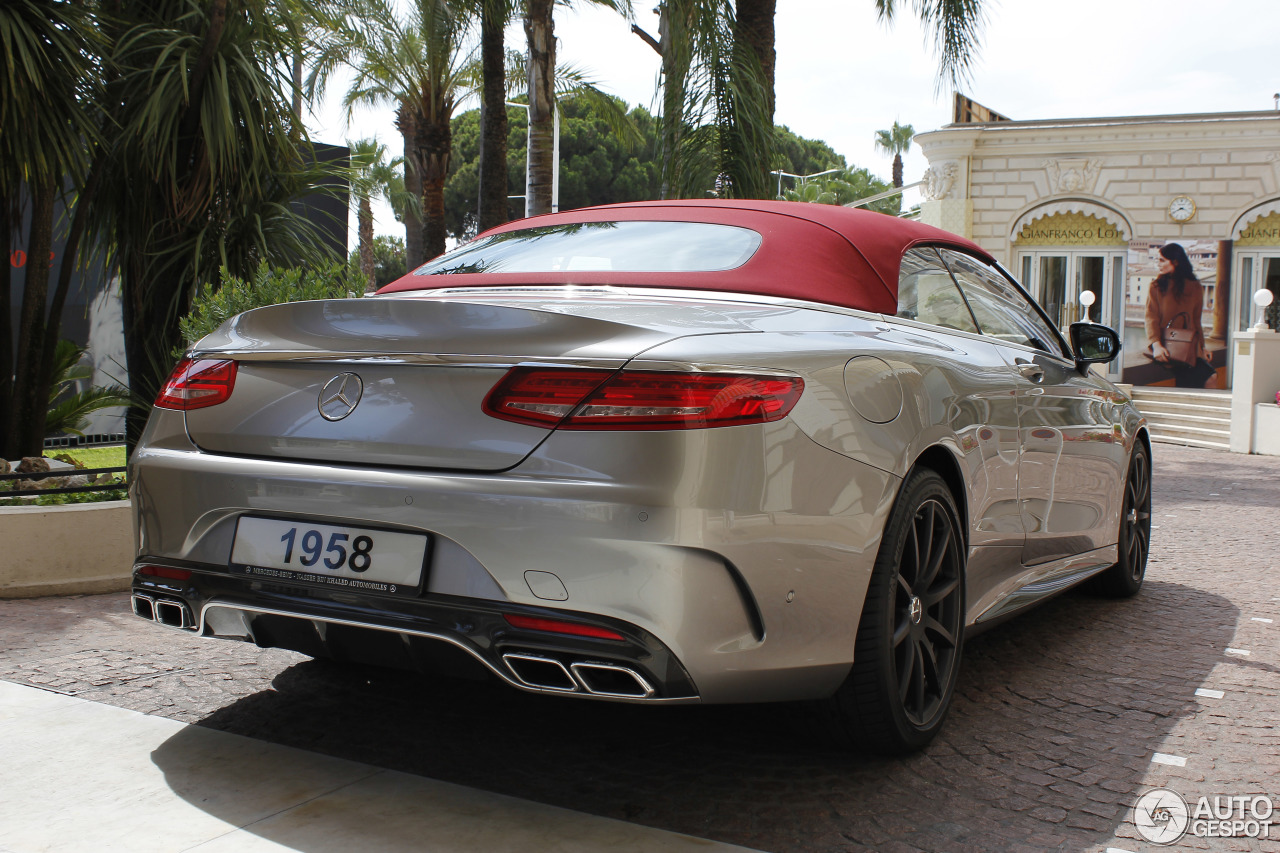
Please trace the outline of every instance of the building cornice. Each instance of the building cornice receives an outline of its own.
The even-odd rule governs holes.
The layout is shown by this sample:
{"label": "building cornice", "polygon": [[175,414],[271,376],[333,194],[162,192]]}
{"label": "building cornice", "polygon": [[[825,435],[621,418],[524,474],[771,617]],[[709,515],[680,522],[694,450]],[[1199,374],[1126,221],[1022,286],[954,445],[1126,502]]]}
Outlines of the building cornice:
{"label": "building cornice", "polygon": [[1141,140],[1150,152],[1152,143],[1160,150],[1198,150],[1208,144],[1230,137],[1234,150],[1249,149],[1273,151],[1280,147],[1280,112],[1256,112],[1171,116],[1139,117],[1128,119],[1089,119],[951,124],[939,130],[918,134],[914,139],[930,157],[954,157],[961,151],[981,156],[1005,156],[1009,154],[1058,155],[1068,152],[1078,156],[1090,153],[1134,153],[1134,140]]}
{"label": "building cornice", "polygon": [[945,125],[942,130],[974,128],[998,131],[1015,131],[1022,128],[1119,126],[1161,124],[1181,125],[1201,123],[1220,124],[1224,122],[1236,122],[1257,121],[1280,122],[1280,110],[1215,113],[1157,115],[1153,116],[1103,117],[1065,119],[1015,120],[992,122],[979,122]]}

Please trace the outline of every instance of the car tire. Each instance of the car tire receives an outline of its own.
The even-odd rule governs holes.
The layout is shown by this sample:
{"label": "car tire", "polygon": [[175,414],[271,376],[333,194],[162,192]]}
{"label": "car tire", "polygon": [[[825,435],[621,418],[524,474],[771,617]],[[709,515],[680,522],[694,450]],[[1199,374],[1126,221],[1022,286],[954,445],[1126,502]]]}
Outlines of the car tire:
{"label": "car tire", "polygon": [[913,752],[926,746],[941,728],[952,700],[962,654],[965,607],[964,566],[966,549],[954,500],[944,480],[930,469],[917,469],[905,479],[885,530],[858,625],[853,667],[842,686],[828,704],[834,720],[858,751],[889,755]]}
{"label": "car tire", "polygon": [[1139,440],[1135,445],[1126,478],[1118,538],[1118,562],[1095,577],[1090,584],[1093,591],[1105,596],[1117,598],[1131,597],[1137,594],[1143,583],[1150,548],[1152,467],[1149,452],[1144,444]]}

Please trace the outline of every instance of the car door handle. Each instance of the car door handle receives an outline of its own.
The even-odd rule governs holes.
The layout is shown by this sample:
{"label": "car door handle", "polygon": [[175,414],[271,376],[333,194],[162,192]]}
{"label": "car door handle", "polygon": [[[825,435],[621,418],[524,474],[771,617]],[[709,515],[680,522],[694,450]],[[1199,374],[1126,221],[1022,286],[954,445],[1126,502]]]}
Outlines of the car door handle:
{"label": "car door handle", "polygon": [[1044,377],[1044,370],[1040,365],[1019,359],[1016,362],[1017,369],[1022,376],[1033,382],[1038,383],[1042,381]]}

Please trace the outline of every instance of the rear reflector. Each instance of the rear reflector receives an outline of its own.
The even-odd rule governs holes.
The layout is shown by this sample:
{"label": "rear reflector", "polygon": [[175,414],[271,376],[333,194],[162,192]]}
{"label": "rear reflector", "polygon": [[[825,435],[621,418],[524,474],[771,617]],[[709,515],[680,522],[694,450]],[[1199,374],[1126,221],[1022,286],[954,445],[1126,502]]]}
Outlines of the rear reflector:
{"label": "rear reflector", "polygon": [[185,411],[217,405],[229,399],[233,390],[237,371],[237,363],[231,360],[193,359],[183,358],[176,366],[155,400],[155,407]]}
{"label": "rear reflector", "polygon": [[622,635],[610,630],[584,624],[513,614],[504,614],[504,619],[514,627],[521,629],[586,637],[600,639],[617,640],[621,641],[625,639]]}
{"label": "rear reflector", "polygon": [[624,371],[613,373],[599,370],[517,367],[508,372],[489,394],[484,403],[484,411],[494,417],[530,425],[573,430],[652,430],[695,429],[761,423],[783,419],[792,409],[803,393],[804,383],[799,377],[741,374],[651,371]]}
{"label": "rear reflector", "polygon": [[140,575],[159,577],[177,580],[189,580],[192,575],[192,571],[188,570],[146,565],[138,567],[137,571]]}

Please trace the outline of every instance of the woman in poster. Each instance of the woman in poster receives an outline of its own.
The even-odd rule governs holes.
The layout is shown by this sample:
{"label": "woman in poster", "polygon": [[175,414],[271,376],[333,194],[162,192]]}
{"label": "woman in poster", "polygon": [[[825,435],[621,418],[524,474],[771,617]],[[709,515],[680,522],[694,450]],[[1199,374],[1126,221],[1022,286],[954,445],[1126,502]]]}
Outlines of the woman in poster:
{"label": "woman in poster", "polygon": [[1145,330],[1152,358],[1172,370],[1177,387],[1202,388],[1215,386],[1216,372],[1209,362],[1201,319],[1203,304],[1203,289],[1182,246],[1176,243],[1167,243],[1158,250],[1157,267],[1158,276],[1149,288],[1145,313]]}

